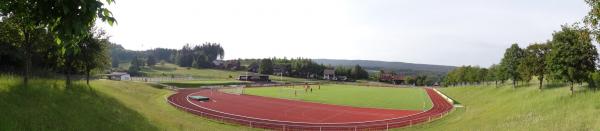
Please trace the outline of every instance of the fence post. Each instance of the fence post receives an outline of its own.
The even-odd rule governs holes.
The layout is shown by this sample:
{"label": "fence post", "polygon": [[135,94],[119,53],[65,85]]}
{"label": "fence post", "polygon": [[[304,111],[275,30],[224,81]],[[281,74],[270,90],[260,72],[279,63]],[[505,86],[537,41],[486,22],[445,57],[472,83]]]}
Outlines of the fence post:
{"label": "fence post", "polygon": [[248,122],[250,123],[250,127],[252,128],[252,121]]}
{"label": "fence post", "polygon": [[389,123],[386,123],[386,131],[389,130]]}

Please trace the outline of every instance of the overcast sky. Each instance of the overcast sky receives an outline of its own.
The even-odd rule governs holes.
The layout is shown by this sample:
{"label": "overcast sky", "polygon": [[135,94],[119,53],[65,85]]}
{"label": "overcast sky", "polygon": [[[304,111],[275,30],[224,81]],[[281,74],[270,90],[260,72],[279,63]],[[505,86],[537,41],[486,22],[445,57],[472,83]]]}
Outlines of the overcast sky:
{"label": "overcast sky", "polygon": [[143,50],[156,47],[180,49],[185,43],[198,44],[206,42],[220,43],[225,48],[225,59],[245,58],[286,57],[377,60],[446,65],[473,65],[488,66],[499,61],[505,49],[513,43],[518,43],[523,47],[533,42],[542,42],[551,38],[552,31],[559,30],[561,25],[581,21],[589,9],[583,0],[294,0],[147,0],[119,0],[110,6],[119,24],[112,27],[101,25],[112,36],[111,41],[133,50]]}

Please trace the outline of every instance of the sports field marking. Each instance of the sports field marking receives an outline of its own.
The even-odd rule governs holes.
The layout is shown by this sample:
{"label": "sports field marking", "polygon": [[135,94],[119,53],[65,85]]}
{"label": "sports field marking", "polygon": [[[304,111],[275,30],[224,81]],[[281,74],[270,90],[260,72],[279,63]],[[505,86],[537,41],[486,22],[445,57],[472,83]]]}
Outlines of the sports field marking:
{"label": "sports field marking", "polygon": [[245,94],[294,100],[298,100],[306,102],[340,105],[358,107],[385,109],[425,110],[427,110],[431,108],[433,104],[426,92],[423,88],[402,88],[380,87],[368,87],[352,85],[321,85],[323,89],[317,89],[313,88],[313,92],[305,92],[302,88],[296,93],[289,91],[295,89],[275,87],[249,88],[245,90]]}

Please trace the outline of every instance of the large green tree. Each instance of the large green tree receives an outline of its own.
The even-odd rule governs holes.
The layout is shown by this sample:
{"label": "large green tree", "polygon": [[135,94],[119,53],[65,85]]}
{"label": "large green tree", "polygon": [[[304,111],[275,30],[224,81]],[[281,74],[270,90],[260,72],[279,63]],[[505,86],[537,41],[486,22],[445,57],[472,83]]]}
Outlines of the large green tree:
{"label": "large green tree", "polygon": [[526,55],[522,62],[522,64],[525,70],[523,70],[529,74],[536,75],[539,81],[539,89],[541,90],[543,86],[543,82],[546,74],[548,73],[546,69],[546,61],[547,57],[551,50],[550,51],[550,47],[549,43],[551,42],[548,42],[544,43],[535,43],[530,45],[524,50]]}
{"label": "large green tree", "polygon": [[[67,81],[67,85],[71,84],[70,75],[73,65],[73,57],[79,53],[80,51],[77,45],[88,33],[88,29],[92,28],[97,17],[106,22],[112,25],[115,20],[112,16],[112,14],[104,5],[101,1],[95,0],[74,0],[70,1],[38,0],[2,0],[0,3],[0,14],[14,18],[17,21],[20,33],[24,39],[22,44],[24,48],[25,68],[23,75],[24,83],[27,83],[31,72],[33,44],[33,32],[37,29],[46,29],[51,34],[56,36],[55,42],[62,46],[65,61]],[[110,0],[106,0],[106,3],[112,3],[115,1]]]}
{"label": "large green tree", "polygon": [[585,1],[591,9],[585,17],[583,22],[593,29],[591,30],[594,35],[595,35],[597,40],[600,40],[600,0],[585,0]]}
{"label": "large green tree", "polygon": [[572,93],[574,93],[573,84],[577,82],[582,82],[588,79],[590,73],[596,70],[596,62],[598,58],[598,54],[596,48],[592,43],[590,30],[574,25],[563,25],[561,31],[553,32],[553,40],[551,44],[551,51],[547,63],[547,67],[552,74],[553,78],[565,81],[571,83],[570,89]]}
{"label": "large green tree", "polygon": [[522,49],[516,43],[511,45],[512,46],[507,49],[506,50],[504,56],[501,61],[501,66],[503,66],[504,70],[509,77],[510,77],[513,82],[513,88],[515,88],[517,83],[517,81],[521,80],[521,75],[518,69],[522,58],[523,58],[524,54]]}

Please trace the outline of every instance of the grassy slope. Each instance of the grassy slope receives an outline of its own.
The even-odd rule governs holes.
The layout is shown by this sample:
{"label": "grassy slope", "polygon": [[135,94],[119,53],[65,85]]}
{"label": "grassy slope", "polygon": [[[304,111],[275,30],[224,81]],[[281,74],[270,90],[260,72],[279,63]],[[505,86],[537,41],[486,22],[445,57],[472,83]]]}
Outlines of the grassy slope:
{"label": "grassy slope", "polygon": [[600,129],[600,102],[600,92],[593,91],[580,87],[578,93],[571,97],[568,87],[555,87],[541,91],[533,84],[515,89],[513,89],[509,85],[498,88],[492,86],[482,87],[461,87],[441,89],[441,91],[462,103],[467,108],[459,108],[443,119],[432,123],[411,128],[405,128],[405,130],[509,130],[591,130]]}
{"label": "grassy slope", "polygon": [[136,111],[123,105],[119,100],[93,90],[82,84],[76,83],[72,88],[65,88],[63,80],[36,79],[31,81],[28,87],[23,86],[21,78],[6,76],[0,76],[0,130],[145,130],[159,130],[153,125],[143,116]]}
{"label": "grassy slope", "polygon": [[[296,86],[294,89],[281,87],[250,88],[246,88],[244,92],[247,94],[272,97],[307,101],[314,102],[361,107],[396,109],[423,110],[423,103],[425,103],[425,109],[429,109],[431,106],[430,100],[423,89],[397,88],[369,87],[365,87],[353,85],[322,85],[320,90],[313,86],[313,93],[303,93],[304,89],[300,86]],[[299,91],[298,96],[294,96],[294,90]]]}
{"label": "grassy slope", "polygon": [[123,103],[127,107],[133,109],[141,114],[149,120],[153,124],[162,130],[238,130],[254,130],[252,129],[235,125],[225,124],[206,119],[177,109],[167,103],[165,98],[173,93],[168,90],[154,88],[147,84],[135,82],[127,82],[104,80],[97,80],[92,83],[93,87],[100,92],[108,94],[110,96],[115,98]]}
{"label": "grassy slope", "polygon": [[[163,65],[157,65],[151,68],[144,68],[142,71],[148,75],[158,77],[170,77],[171,73],[180,76],[192,76],[195,78],[207,79],[212,80],[226,80],[233,81],[241,74],[247,73],[243,71],[216,70],[218,69],[202,69],[190,68],[190,69],[182,67],[172,64],[167,63]],[[305,79],[286,77],[273,76],[269,77],[274,81],[297,82],[304,82]]]}

